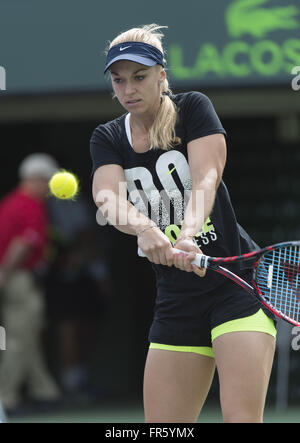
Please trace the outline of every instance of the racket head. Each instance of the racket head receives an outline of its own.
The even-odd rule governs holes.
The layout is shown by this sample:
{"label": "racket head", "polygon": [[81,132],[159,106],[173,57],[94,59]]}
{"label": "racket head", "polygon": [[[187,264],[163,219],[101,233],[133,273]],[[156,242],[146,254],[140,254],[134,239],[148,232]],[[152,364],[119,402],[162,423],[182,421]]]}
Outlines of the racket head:
{"label": "racket head", "polygon": [[266,250],[255,264],[254,277],[253,284],[263,304],[277,316],[296,326],[300,326],[300,241],[293,241],[274,245],[266,248]]}

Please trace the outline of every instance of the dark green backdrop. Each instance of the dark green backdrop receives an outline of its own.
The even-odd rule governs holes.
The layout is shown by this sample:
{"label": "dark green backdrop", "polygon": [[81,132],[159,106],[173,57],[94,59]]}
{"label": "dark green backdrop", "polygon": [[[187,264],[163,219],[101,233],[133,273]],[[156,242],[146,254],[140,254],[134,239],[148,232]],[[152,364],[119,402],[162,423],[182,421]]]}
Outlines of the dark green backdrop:
{"label": "dark green backdrop", "polygon": [[133,26],[155,22],[161,25],[167,25],[165,44],[168,54],[170,79],[173,87],[191,84],[196,86],[263,85],[285,84],[291,81],[291,69],[300,64],[300,6],[298,0],[215,0],[205,1],[185,0],[154,0],[147,2],[136,0],[108,2],[101,0],[0,0],[0,65],[6,69],[6,94],[19,92],[105,90],[109,86],[103,77],[104,51],[108,43],[121,31]]}

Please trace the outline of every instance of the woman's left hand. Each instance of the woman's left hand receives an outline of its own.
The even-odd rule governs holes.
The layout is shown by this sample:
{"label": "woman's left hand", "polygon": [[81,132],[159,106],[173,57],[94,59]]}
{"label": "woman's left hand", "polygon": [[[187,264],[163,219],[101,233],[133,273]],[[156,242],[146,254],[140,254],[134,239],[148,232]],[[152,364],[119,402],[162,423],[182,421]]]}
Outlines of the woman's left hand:
{"label": "woman's left hand", "polygon": [[[192,238],[185,238],[183,239],[178,239],[174,246],[177,249],[179,249],[185,252],[180,253],[174,252],[174,266],[181,270],[188,272],[193,272],[200,277],[204,277],[206,273],[206,269],[201,268],[191,263],[195,259],[196,253],[202,254],[202,252],[198,246],[194,242]],[[185,253],[188,252],[188,254]]]}

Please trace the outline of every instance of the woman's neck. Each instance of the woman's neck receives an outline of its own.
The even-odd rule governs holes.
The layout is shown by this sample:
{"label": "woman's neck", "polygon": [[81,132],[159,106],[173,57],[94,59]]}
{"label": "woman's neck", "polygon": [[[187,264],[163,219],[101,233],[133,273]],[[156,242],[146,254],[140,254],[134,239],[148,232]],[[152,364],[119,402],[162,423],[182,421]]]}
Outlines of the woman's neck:
{"label": "woman's neck", "polygon": [[151,110],[150,110],[146,113],[140,115],[130,114],[130,123],[131,131],[133,131],[137,133],[149,133],[150,130],[153,124],[160,107],[160,100],[159,103]]}

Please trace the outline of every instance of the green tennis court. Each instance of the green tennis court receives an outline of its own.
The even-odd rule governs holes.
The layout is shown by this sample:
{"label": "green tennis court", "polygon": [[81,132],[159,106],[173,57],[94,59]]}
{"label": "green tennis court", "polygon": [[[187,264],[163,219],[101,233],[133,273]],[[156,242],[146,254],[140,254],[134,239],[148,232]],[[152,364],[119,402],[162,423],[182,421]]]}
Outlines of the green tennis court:
{"label": "green tennis court", "polygon": [[[101,408],[89,409],[81,411],[66,411],[58,413],[46,414],[29,415],[12,419],[9,420],[9,423],[143,423],[143,412],[141,408],[135,407],[116,407],[114,408]],[[271,408],[266,410],[264,423],[300,423],[300,407],[296,408],[291,408],[281,412],[278,412]],[[199,419],[199,423],[222,423],[222,419],[220,409],[214,408],[206,408]]]}

